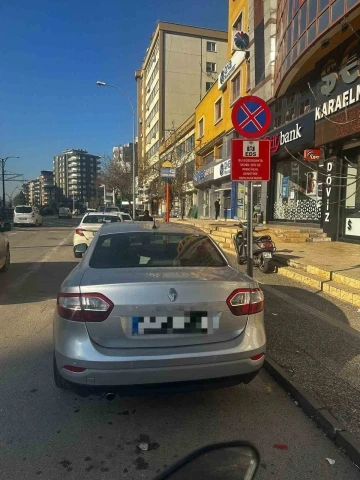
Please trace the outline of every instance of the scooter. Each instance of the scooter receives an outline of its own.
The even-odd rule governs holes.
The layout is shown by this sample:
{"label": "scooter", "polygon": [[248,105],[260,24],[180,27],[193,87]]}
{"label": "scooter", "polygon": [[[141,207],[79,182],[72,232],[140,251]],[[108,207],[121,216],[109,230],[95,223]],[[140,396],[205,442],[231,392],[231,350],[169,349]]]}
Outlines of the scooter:
{"label": "scooter", "polygon": [[[275,272],[275,266],[273,262],[273,254],[276,250],[276,246],[269,235],[258,237],[253,237],[253,260],[255,266],[259,267],[260,271],[265,273]],[[243,266],[247,261],[247,224],[240,222],[239,226],[243,229],[240,230],[234,235],[233,240],[234,246],[237,256],[238,263]],[[253,230],[255,233],[255,228]]]}
{"label": "scooter", "polygon": [[260,456],[258,451],[255,446],[248,442],[238,441],[234,441],[208,445],[190,454],[173,465],[163,472],[156,476],[153,480],[182,480],[186,479],[209,480],[252,480],[254,477],[260,462]]}

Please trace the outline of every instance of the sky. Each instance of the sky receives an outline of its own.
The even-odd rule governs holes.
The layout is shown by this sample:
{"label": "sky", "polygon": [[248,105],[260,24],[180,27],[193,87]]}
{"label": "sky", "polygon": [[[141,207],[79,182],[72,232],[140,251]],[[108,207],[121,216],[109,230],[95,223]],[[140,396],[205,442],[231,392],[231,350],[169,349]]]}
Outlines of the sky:
{"label": "sky", "polygon": [[[52,170],[53,156],[69,148],[82,148],[94,154],[111,153],[112,147],[132,140],[132,120],[130,106],[125,98],[114,89],[96,86],[96,80],[114,84],[124,89],[136,105],[136,85],[133,72],[140,67],[158,20],[223,30],[227,29],[227,0],[131,0],[1,0],[0,5],[1,28],[0,33],[0,157],[17,156],[21,158],[8,160],[6,170],[24,175],[24,179],[29,180],[38,176],[43,169]],[[15,185],[9,183],[5,192],[11,192]]]}

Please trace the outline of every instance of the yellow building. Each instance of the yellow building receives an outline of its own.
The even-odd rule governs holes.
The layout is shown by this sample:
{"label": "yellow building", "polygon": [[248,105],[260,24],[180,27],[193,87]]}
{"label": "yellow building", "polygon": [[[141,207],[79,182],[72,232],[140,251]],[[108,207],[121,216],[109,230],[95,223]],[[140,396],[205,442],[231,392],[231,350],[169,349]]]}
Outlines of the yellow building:
{"label": "yellow building", "polygon": [[228,31],[228,62],[224,65],[216,66],[216,78],[213,72],[207,72],[208,77],[213,83],[195,110],[196,169],[194,180],[194,184],[198,190],[198,214],[200,218],[210,218],[214,216],[215,212],[214,202],[220,198],[221,210],[221,217],[232,218],[236,216],[244,218],[245,214],[245,205],[244,198],[245,190],[243,184],[232,185],[230,178],[231,139],[239,137],[232,127],[231,116],[232,106],[239,98],[246,95],[249,91],[248,73],[249,67],[247,51],[239,51],[234,41],[234,33],[239,32],[248,32],[248,0],[229,0]]}

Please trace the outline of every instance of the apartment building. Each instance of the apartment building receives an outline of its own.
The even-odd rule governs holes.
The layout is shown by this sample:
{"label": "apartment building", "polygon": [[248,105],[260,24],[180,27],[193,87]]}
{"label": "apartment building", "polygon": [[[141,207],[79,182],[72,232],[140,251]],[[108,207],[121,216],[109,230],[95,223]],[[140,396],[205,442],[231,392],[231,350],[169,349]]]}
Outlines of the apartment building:
{"label": "apartment building", "polygon": [[39,184],[39,197],[40,205],[45,206],[49,205],[55,200],[54,195],[54,188],[55,190],[53,179],[54,176],[52,171],[43,170],[38,178]]}
{"label": "apartment building", "polygon": [[140,69],[135,72],[135,77],[137,84],[138,120],[139,186],[146,181],[151,181],[156,175],[151,176],[147,167],[159,160],[159,148],[169,135],[187,120],[194,112],[195,107],[217,79],[219,70],[226,63],[227,49],[227,32],[163,22],[159,22],[153,35]]}
{"label": "apartment building", "polygon": [[53,166],[54,180],[55,186],[61,190],[64,197],[68,199],[70,198],[85,202],[89,202],[91,198],[96,196],[96,183],[98,172],[100,168],[100,157],[89,153],[85,150],[79,149],[69,149],[63,151],[61,154],[54,157]]}

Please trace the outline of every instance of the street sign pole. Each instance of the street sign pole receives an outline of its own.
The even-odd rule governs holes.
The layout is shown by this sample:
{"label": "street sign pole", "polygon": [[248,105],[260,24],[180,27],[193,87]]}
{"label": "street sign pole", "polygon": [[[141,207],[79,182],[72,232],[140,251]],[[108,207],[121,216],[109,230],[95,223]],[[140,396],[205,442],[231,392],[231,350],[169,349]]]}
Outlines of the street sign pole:
{"label": "street sign pole", "polygon": [[268,130],[271,124],[271,112],[266,102],[260,98],[255,96],[245,96],[236,102],[232,110],[232,122],[235,129],[239,134],[247,140],[232,140],[231,175],[231,181],[243,181],[247,182],[247,274],[253,278],[253,181],[270,181],[270,140],[259,140]]}
{"label": "street sign pole", "polygon": [[247,272],[248,276],[253,277],[253,182],[249,180],[247,191],[247,215],[248,219],[247,223],[248,227],[247,232]]}
{"label": "street sign pole", "polygon": [[170,217],[170,187],[169,178],[167,178],[166,181],[166,222],[169,223]]}

